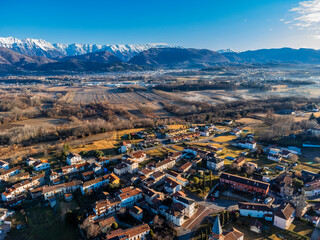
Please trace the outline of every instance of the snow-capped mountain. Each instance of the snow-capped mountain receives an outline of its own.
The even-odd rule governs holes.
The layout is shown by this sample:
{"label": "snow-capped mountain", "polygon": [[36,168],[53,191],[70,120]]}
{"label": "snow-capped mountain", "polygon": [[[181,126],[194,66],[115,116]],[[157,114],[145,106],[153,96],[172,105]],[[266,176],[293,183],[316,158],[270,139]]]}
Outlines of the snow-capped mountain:
{"label": "snow-capped mountain", "polygon": [[65,44],[59,43],[51,44],[51,43],[41,39],[20,39],[11,37],[3,38],[0,37],[0,47],[8,48],[22,54],[41,56],[52,58],[86,54],[99,51],[107,51],[112,53],[123,61],[127,61],[134,56],[145,50],[152,48],[170,48],[176,46],[171,46],[167,44],[152,44],[130,45],[113,45],[105,44],[107,45],[91,44],[79,44],[75,43],[71,44]]}
{"label": "snow-capped mountain", "polygon": [[124,61],[128,61],[130,59],[134,56],[138,55],[141,51],[147,50],[151,48],[155,48],[174,47],[167,44],[154,44],[132,45],[109,45],[89,44],[53,44],[59,51],[68,56],[85,54],[100,51],[107,51],[112,53],[117,57]]}
{"label": "snow-capped mountain", "polygon": [[226,53],[238,53],[240,52],[232,49],[222,49],[217,51],[215,51],[221,54]]}
{"label": "snow-capped mountain", "polygon": [[44,40],[40,39],[33,39],[27,38],[22,40],[17,38],[10,37],[4,38],[0,37],[0,47],[3,47],[8,48],[16,52],[23,54],[39,56],[43,56],[51,58],[62,56],[63,54],[59,51],[50,43]]}

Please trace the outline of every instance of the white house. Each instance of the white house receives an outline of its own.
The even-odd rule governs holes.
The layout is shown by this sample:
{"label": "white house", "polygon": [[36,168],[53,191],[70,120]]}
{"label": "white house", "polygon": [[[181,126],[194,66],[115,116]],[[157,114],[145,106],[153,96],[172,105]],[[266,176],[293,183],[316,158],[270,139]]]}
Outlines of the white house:
{"label": "white house", "polygon": [[293,221],[295,217],[296,212],[294,206],[290,203],[285,203],[280,206],[277,209],[274,214],[274,226],[278,227],[282,229],[288,229]]}
{"label": "white house", "polygon": [[208,154],[207,161],[207,168],[212,169],[210,170],[218,171],[224,168],[224,160],[216,155],[214,154],[210,154],[209,156]]}
{"label": "white house", "polygon": [[174,202],[177,202],[182,204],[185,208],[185,215],[188,217],[194,216],[193,215],[196,211],[195,209],[196,203],[195,201],[189,198],[181,196],[178,196],[176,199],[174,196]]}
{"label": "white house", "polygon": [[26,160],[27,165],[29,166],[33,166],[34,163],[40,160],[41,159],[35,159],[31,157],[28,157]]}
{"label": "white house", "polygon": [[114,167],[114,173],[119,176],[124,174],[128,173],[132,174],[138,172],[139,168],[138,169],[139,165],[138,162],[133,161],[130,159],[125,159],[127,160],[122,160],[122,163],[119,164]]}
{"label": "white house", "polygon": [[277,154],[269,153],[267,158],[272,161],[279,162],[282,160],[282,156],[279,154]]}
{"label": "white house", "polygon": [[320,193],[320,180],[316,180],[312,182],[310,182],[305,184],[305,186],[302,190],[302,193],[307,197],[318,196]]}
{"label": "white house", "polygon": [[185,207],[181,204],[180,203],[176,203],[174,206],[168,207],[164,205],[159,206],[159,213],[165,217],[167,221],[169,221],[178,226],[183,226],[181,225],[185,222],[185,218],[184,209]]}
{"label": "white house", "polygon": [[166,192],[170,193],[174,193],[178,191],[181,191],[182,189],[182,185],[177,181],[170,177],[167,177],[165,180],[164,188]]}
{"label": "white house", "polygon": [[37,162],[33,164],[33,168],[35,171],[39,171],[48,169],[50,168],[50,164],[48,162],[42,161],[37,161]]}
{"label": "white house", "polygon": [[110,182],[110,180],[113,181],[114,179],[119,180],[117,176],[116,176],[112,173],[113,174],[108,174],[98,178],[88,181],[84,182],[83,186],[81,186],[81,190],[82,194],[85,194],[87,191],[92,190],[96,190],[103,186],[105,184]]}
{"label": "white house", "polygon": [[6,162],[2,160],[0,160],[0,168],[7,170],[9,169],[9,164]]}
{"label": "white house", "polygon": [[44,186],[42,192],[43,190],[44,199],[47,200],[49,200],[47,199],[56,195],[61,196],[65,194],[66,193],[71,193],[77,190],[82,185],[82,181],[77,180],[75,181],[69,182],[52,186]]}
{"label": "white house", "polygon": [[67,156],[67,162],[69,165],[73,165],[83,163],[84,161],[80,155],[76,153],[69,153]]}
{"label": "white house", "polygon": [[139,200],[143,198],[142,191],[138,188],[134,188],[126,187],[128,188],[124,188],[120,191],[121,193],[117,196],[120,198],[121,202],[121,207],[125,207],[132,206]]}
{"label": "white house", "polygon": [[256,142],[253,140],[241,140],[243,141],[239,141],[238,146],[242,148],[250,149],[251,150],[256,149]]}
{"label": "white house", "polygon": [[210,136],[210,132],[207,130],[203,130],[199,131],[200,136],[205,136],[206,137]]}
{"label": "white house", "polygon": [[9,179],[9,177],[16,175],[20,173],[21,166],[17,166],[17,167],[10,168],[7,170],[1,172],[0,175],[0,180],[5,180],[5,181]]}

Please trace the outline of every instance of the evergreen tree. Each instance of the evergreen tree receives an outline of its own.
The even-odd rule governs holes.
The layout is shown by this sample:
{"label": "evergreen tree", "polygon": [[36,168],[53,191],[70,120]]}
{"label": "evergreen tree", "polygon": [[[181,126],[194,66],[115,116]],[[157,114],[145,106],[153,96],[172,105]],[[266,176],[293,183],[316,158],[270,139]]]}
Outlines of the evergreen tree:
{"label": "evergreen tree", "polygon": [[313,120],[317,118],[315,116],[313,112],[310,116],[309,120]]}

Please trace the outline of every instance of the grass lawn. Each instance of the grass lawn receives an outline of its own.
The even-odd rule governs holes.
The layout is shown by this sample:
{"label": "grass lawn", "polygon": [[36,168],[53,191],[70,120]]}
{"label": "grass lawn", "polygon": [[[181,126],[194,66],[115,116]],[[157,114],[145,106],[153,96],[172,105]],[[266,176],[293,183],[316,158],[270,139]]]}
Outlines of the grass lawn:
{"label": "grass lawn", "polygon": [[234,122],[238,122],[244,124],[255,124],[262,123],[262,120],[251,118],[242,118],[237,120]]}
{"label": "grass lawn", "polygon": [[176,150],[179,151],[183,151],[184,149],[184,147],[180,145],[172,145],[171,148]]}
{"label": "grass lawn", "polygon": [[77,230],[67,225],[60,220],[60,216],[54,214],[52,209],[49,207],[43,208],[35,207],[30,209],[26,210],[26,215],[27,227],[23,228],[19,230],[15,229],[11,230],[9,234],[7,239],[12,240],[43,240],[41,239],[52,240],[58,239],[65,240],[76,240],[81,239],[79,234]]}
{"label": "grass lawn", "polygon": [[295,219],[291,225],[289,229],[290,230],[295,232],[299,234],[304,236],[311,237],[312,233],[314,229],[314,228],[307,224],[302,222],[302,221]]}
{"label": "grass lawn", "polygon": [[164,158],[166,156],[167,152],[166,148],[160,147],[158,148],[146,151],[146,154],[152,157],[159,158]]}
{"label": "grass lawn", "polygon": [[185,125],[178,124],[176,125],[167,125],[168,129],[175,129],[173,130],[180,129],[185,129],[188,127]]}
{"label": "grass lawn", "polygon": [[[111,149],[115,148],[115,146],[121,142],[121,136],[129,134],[134,132],[138,132],[146,129],[144,128],[138,128],[136,129],[129,129],[117,131],[114,131],[106,138],[102,140],[94,141],[90,142],[92,143],[77,145],[79,146],[72,147],[72,152],[76,152],[78,153],[82,151],[86,151],[88,152],[94,150],[100,150]],[[133,140],[133,143],[137,143],[138,141]]]}
{"label": "grass lawn", "polygon": [[220,136],[212,139],[212,141],[220,143],[223,143],[231,141],[237,138],[236,136],[232,135],[228,135],[224,136]]}

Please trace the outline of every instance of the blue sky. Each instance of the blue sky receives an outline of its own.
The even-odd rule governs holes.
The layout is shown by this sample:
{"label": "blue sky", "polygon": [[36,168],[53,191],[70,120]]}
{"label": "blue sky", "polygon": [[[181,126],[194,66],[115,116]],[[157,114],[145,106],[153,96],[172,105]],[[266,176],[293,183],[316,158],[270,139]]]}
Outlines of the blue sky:
{"label": "blue sky", "polygon": [[0,36],[5,37],[11,36],[19,38],[41,38],[50,42],[75,43],[124,44],[167,43],[186,47],[205,48],[216,50],[226,48],[241,50],[264,48],[287,47],[301,48],[300,47],[320,48],[320,32],[318,32],[320,21],[320,0],[303,1],[299,0],[182,0],[161,1],[153,0],[146,1],[142,0],[94,0],[88,1],[76,0],[0,0]]}

